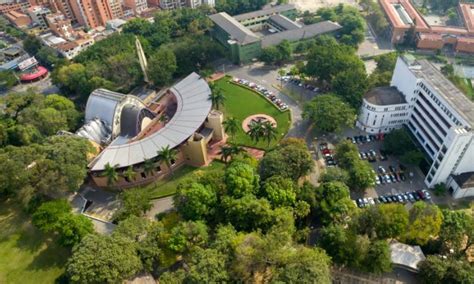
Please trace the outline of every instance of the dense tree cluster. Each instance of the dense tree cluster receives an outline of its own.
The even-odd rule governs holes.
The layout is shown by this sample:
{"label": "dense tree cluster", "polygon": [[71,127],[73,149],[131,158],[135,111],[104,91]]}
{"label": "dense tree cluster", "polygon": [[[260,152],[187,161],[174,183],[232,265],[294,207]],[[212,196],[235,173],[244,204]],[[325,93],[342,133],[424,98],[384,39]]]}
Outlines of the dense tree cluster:
{"label": "dense tree cluster", "polygon": [[375,175],[372,168],[368,162],[359,158],[359,154],[357,146],[346,140],[337,144],[335,157],[339,163],[340,167],[348,172],[349,178],[348,184],[352,189],[359,190],[365,190],[366,188],[375,184]]}
{"label": "dense tree cluster", "polygon": [[363,41],[366,26],[365,25],[365,21],[357,8],[347,5],[340,4],[335,7],[324,7],[318,10],[314,13],[305,12],[303,15],[303,20],[305,24],[312,24],[318,22],[327,20],[339,23],[342,27],[341,31],[339,31],[340,35],[340,42],[351,46],[356,47]]}
{"label": "dense tree cluster", "polygon": [[364,9],[364,11],[366,14],[366,18],[371,27],[375,33],[379,36],[383,36],[387,31],[388,33],[389,24],[385,15],[381,7],[377,1],[369,0],[360,0],[359,2]]}
{"label": "dense tree cluster", "polygon": [[77,244],[87,235],[93,232],[93,226],[91,220],[83,215],[78,215],[71,212],[72,208],[66,200],[60,199],[52,201],[46,202],[37,208],[32,216],[32,223],[45,233],[54,232],[58,234],[58,240],[61,245],[71,247]]}
{"label": "dense tree cluster", "polygon": [[194,71],[204,70],[211,60],[219,57],[222,53],[222,47],[205,33],[211,26],[211,22],[207,16],[211,11],[206,6],[198,9],[183,8],[172,11],[161,11],[156,14],[152,23],[144,19],[134,19],[125,24],[122,33],[113,35],[95,44],[74,58],[74,63],[62,66],[53,72],[53,82],[59,86],[66,93],[74,97],[77,96],[84,101],[93,89],[102,87],[127,93],[143,81],[143,75],[139,63],[135,45],[136,37],[140,40],[148,60],[148,74],[153,85],[160,87],[169,84],[172,78],[180,77]]}
{"label": "dense tree cluster", "polygon": [[357,109],[360,105],[362,101],[362,97],[368,88],[369,84],[364,64],[356,54],[354,49],[346,45],[338,43],[334,38],[324,36],[316,39],[315,43],[311,48],[307,56],[307,62],[302,71],[307,76],[319,81],[320,85],[333,92],[350,105]]}
{"label": "dense tree cluster", "polygon": [[[196,175],[180,183],[174,201],[177,211],[161,215],[157,221],[150,221],[140,217],[146,207],[128,206],[136,209],[122,219],[111,237],[87,236],[75,248],[66,269],[72,283],[117,282],[129,278],[141,271],[150,272],[163,283],[215,283],[241,281],[253,282],[257,281],[294,283],[305,282],[330,283],[330,259],[323,250],[298,244],[294,240],[300,229],[304,228],[304,218],[313,210],[329,211],[338,205],[325,200],[333,195],[335,200],[339,198],[337,193],[331,193],[332,189],[322,190],[316,199],[317,191],[309,185],[300,187],[295,182],[299,176],[306,174],[308,169],[303,167],[291,173],[297,178],[280,175],[276,172],[264,171],[267,175],[264,180],[260,179],[257,169],[257,161],[244,154],[235,155],[223,171]],[[295,139],[284,140],[277,150],[286,155],[296,148],[308,155],[307,150],[301,147],[305,142]],[[288,169],[292,163],[297,163],[301,153],[289,159],[280,161]],[[133,192],[134,200],[141,199]],[[347,188],[342,194],[349,194]],[[304,200],[312,200],[311,205]]]}
{"label": "dense tree cluster", "polygon": [[395,51],[390,53],[384,54],[374,57],[376,64],[376,69],[370,74],[369,79],[369,89],[376,87],[389,86],[391,81],[392,76],[394,71],[398,55]]}
{"label": "dense tree cluster", "polygon": [[303,117],[313,122],[316,129],[325,132],[341,132],[344,128],[353,126],[355,122],[356,116],[355,111],[350,106],[337,96],[333,94],[324,94],[326,95],[317,96],[313,99],[305,104],[304,107]]}
{"label": "dense tree cluster", "polygon": [[235,15],[253,11],[262,9],[261,8],[265,5],[271,2],[270,0],[251,0],[253,1],[245,0],[216,0],[216,7],[215,7],[218,12],[226,12],[231,15]]}
{"label": "dense tree cluster", "polygon": [[401,161],[408,164],[419,165],[424,158],[424,156],[414,143],[410,135],[405,128],[393,130],[385,136],[383,144],[383,148],[387,153],[399,156]]}
{"label": "dense tree cluster", "polygon": [[12,93],[1,98],[1,102],[4,106],[0,119],[0,162],[0,197],[16,197],[25,205],[45,197],[56,198],[78,189],[86,175],[87,154],[93,151],[87,140],[71,136],[52,136],[61,130],[74,130],[78,122],[79,113],[71,101],[59,95],[53,95],[45,96],[30,92],[20,94]]}

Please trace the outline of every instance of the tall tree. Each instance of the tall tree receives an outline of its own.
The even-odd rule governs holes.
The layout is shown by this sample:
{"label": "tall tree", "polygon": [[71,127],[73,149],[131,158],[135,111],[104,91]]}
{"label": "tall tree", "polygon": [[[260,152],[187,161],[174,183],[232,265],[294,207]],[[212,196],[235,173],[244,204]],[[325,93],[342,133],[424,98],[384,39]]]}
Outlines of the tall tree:
{"label": "tall tree", "polygon": [[84,238],[80,244],[73,249],[72,255],[68,261],[66,269],[72,283],[118,283],[133,276],[141,270],[142,266],[140,259],[137,254],[136,244],[129,240],[121,237],[115,237],[96,235],[91,234]]}
{"label": "tall tree", "polygon": [[221,88],[213,84],[211,84],[211,94],[209,95],[209,99],[212,103],[212,105],[215,109],[219,110],[219,107],[223,105],[225,101],[225,97],[223,92]]}
{"label": "tall tree", "polygon": [[170,49],[161,48],[150,57],[148,64],[148,74],[150,79],[155,86],[164,86],[169,83],[170,83],[177,68],[177,64],[175,54]]}
{"label": "tall tree", "polygon": [[119,175],[117,171],[118,164],[114,166],[112,166],[108,163],[107,163],[104,168],[104,171],[101,175],[107,178],[107,185],[109,186],[113,186],[119,179]]}
{"label": "tall tree", "polygon": [[209,220],[215,213],[217,202],[217,194],[213,187],[194,182],[183,183],[178,186],[177,191],[174,197],[174,203],[179,213],[187,220]]}
{"label": "tall tree", "polygon": [[263,137],[266,141],[267,139],[267,146],[270,146],[271,141],[277,139],[278,132],[276,127],[269,121],[265,121],[262,126],[263,128]]}
{"label": "tall tree", "polygon": [[355,112],[349,105],[333,94],[326,94],[321,96],[316,97],[309,102],[305,104],[304,108],[303,117],[310,120],[318,130],[326,132],[340,132],[346,127],[352,127],[356,118]]}
{"label": "tall tree", "polygon": [[431,239],[436,238],[439,234],[442,223],[442,214],[439,208],[435,205],[429,205],[424,202],[416,202],[409,212],[409,218],[410,222],[409,229],[407,233],[407,239],[408,239],[420,245],[424,245]]}
{"label": "tall tree", "polygon": [[249,127],[249,131],[247,133],[254,142],[257,143],[263,138],[265,134],[265,130],[263,122],[259,121],[258,121],[251,123]]}
{"label": "tall tree", "polygon": [[164,162],[167,166],[169,170],[171,175],[173,175],[173,172],[172,165],[176,159],[177,155],[177,151],[174,149],[170,149],[169,145],[167,145],[167,146],[160,149],[157,153],[158,154],[157,157],[158,161]]}
{"label": "tall tree", "polygon": [[223,122],[224,128],[225,131],[231,135],[231,138],[235,138],[234,137],[237,132],[241,127],[240,122],[238,119],[231,117],[229,117]]}
{"label": "tall tree", "polygon": [[321,222],[326,224],[331,223],[341,223],[345,221],[353,214],[355,210],[355,206],[350,198],[349,190],[347,186],[339,182],[331,182],[327,183],[324,183],[319,186],[316,191],[316,211],[321,218]]}

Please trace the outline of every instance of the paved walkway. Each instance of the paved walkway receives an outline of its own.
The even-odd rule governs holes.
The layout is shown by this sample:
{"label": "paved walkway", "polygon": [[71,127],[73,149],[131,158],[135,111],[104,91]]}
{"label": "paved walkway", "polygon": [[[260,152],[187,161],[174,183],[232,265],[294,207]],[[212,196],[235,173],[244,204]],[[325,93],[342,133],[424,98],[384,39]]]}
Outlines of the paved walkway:
{"label": "paved walkway", "polygon": [[152,220],[154,220],[156,215],[161,213],[170,211],[170,210],[174,209],[173,197],[172,196],[153,200],[152,203],[152,208],[146,213],[146,217]]}

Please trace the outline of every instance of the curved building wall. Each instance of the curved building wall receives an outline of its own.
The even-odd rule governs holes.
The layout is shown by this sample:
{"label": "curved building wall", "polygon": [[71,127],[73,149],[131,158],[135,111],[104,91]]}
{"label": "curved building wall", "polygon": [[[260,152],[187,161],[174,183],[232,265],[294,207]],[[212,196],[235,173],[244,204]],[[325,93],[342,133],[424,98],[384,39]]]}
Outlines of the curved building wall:
{"label": "curved building wall", "polygon": [[358,118],[356,125],[362,130],[371,133],[385,133],[390,131],[394,129],[401,128],[403,123],[407,122],[409,115],[408,108],[409,110],[409,105],[406,103],[402,104],[386,105],[376,105],[369,102],[364,98],[363,101]]}

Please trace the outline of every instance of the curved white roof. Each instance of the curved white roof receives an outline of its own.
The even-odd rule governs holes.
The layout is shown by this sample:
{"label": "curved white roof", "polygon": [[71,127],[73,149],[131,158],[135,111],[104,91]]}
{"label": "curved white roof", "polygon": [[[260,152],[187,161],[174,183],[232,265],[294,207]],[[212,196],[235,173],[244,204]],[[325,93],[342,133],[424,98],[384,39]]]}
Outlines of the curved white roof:
{"label": "curved white roof", "polygon": [[119,104],[125,95],[120,93],[115,92],[104,89],[95,89],[91,94],[88,99],[86,107],[85,116],[85,122],[87,123],[93,119],[98,118],[108,125],[110,127],[112,127],[116,109],[118,104]]}
{"label": "curved white roof", "polygon": [[92,171],[99,171],[104,169],[107,163],[113,166],[125,167],[143,162],[144,160],[156,157],[159,150],[167,146],[174,148],[186,140],[203,124],[211,109],[212,104],[209,98],[211,91],[206,81],[197,74],[192,73],[169,90],[176,96],[177,104],[177,109],[175,114],[169,122],[162,129],[151,135],[138,141],[127,144],[109,146],[89,165]]}

